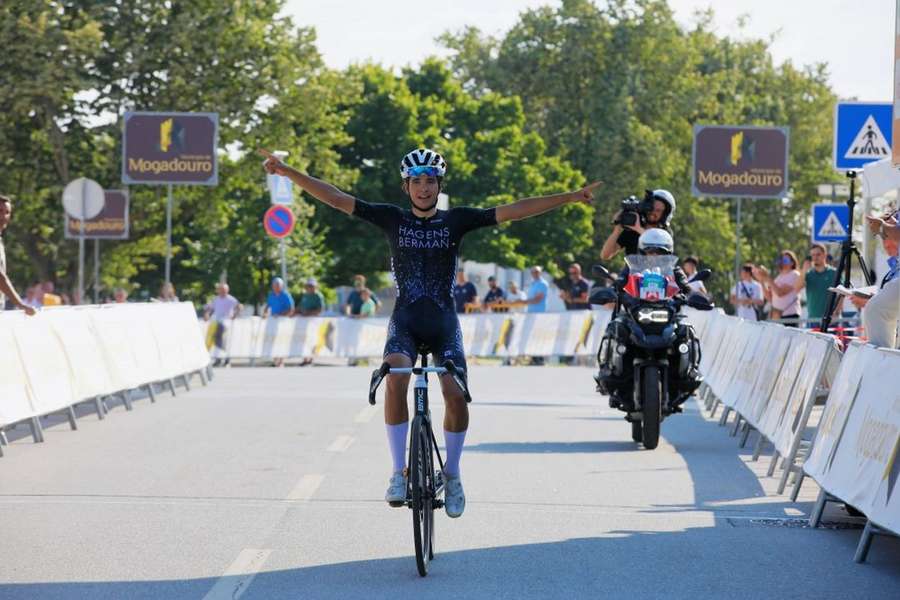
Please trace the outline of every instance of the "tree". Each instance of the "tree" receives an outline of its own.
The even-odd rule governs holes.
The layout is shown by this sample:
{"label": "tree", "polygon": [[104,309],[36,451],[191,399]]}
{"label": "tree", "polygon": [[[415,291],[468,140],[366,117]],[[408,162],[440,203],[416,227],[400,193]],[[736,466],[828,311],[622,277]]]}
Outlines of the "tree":
{"label": "tree", "polygon": [[827,86],[824,66],[818,65],[799,70],[789,63],[775,67],[765,40],[737,41],[715,35],[711,12],[701,16],[691,30],[678,26],[665,0],[610,0],[600,7],[587,0],[563,0],[558,8],[545,7],[523,12],[517,24],[501,38],[488,37],[473,27],[442,36],[443,43],[454,52],[452,62],[455,75],[475,97],[492,93],[521,97],[527,116],[527,130],[539,133],[550,153],[558,153],[584,173],[605,180],[608,196],[595,213],[595,249],[609,233],[609,221],[621,198],[648,188],[664,187],[674,192],[679,202],[674,225],[679,254],[696,253],[719,273],[712,286],[722,300],[729,286],[723,274],[733,270],[734,224],[733,204],[724,199],[693,199],[690,194],[692,128],[694,124],[775,124],[791,128],[790,160],[791,190],[788,201],[755,201],[744,210],[744,258],[768,263],[781,246],[799,248],[809,236],[805,216],[815,196],[815,184],[834,178],[828,167],[830,118],[835,96]]}
{"label": "tree", "polygon": [[[439,150],[446,158],[450,168],[444,185],[453,205],[494,206],[522,197],[577,189],[585,178],[567,162],[549,154],[540,135],[525,132],[525,116],[520,99],[496,94],[470,95],[439,60],[429,59],[417,69],[407,69],[399,76],[374,64],[351,67],[345,74],[348,85],[361,91],[346,107],[350,114],[347,130],[353,141],[342,151],[342,164],[360,172],[353,193],[369,201],[409,205],[400,187],[399,160],[412,148],[426,146]],[[531,262],[547,264],[556,273],[556,260],[567,260],[589,247],[591,236],[591,210],[583,205],[572,205],[549,215],[474,233],[466,239],[462,255],[482,261],[492,261],[520,268]],[[336,212],[321,212],[316,215],[328,229],[329,246],[341,249],[328,280],[335,284],[348,281],[354,273],[361,272],[369,276],[389,268],[388,253],[379,231]]]}

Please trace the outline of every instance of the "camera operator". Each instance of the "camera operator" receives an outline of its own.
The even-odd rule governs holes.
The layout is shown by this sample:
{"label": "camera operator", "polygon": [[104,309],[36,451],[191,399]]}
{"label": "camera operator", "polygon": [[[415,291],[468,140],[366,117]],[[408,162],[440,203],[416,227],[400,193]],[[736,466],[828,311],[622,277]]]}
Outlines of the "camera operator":
{"label": "camera operator", "polygon": [[601,260],[608,260],[615,256],[620,250],[624,249],[626,255],[638,254],[638,239],[647,229],[658,228],[668,230],[673,215],[675,211],[675,199],[671,193],[664,189],[646,190],[644,200],[638,201],[633,195],[622,202],[622,208],[615,216],[613,220],[614,229],[605,242],[601,251]]}

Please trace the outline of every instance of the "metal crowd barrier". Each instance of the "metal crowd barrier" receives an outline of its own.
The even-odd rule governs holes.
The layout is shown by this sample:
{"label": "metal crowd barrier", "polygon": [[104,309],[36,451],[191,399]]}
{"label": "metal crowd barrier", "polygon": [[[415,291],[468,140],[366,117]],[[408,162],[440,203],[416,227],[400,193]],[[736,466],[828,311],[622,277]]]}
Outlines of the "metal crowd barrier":
{"label": "metal crowd barrier", "polygon": [[[875,533],[900,533],[900,401],[896,400],[892,379],[884,374],[900,372],[900,352],[876,348],[858,341],[850,343],[844,354],[838,337],[767,322],[755,323],[718,313],[694,313],[692,317],[704,347],[701,369],[706,379],[698,394],[712,417],[720,407],[724,408],[718,423],[724,426],[733,413],[732,437],[743,431],[740,444],[743,448],[754,431],[759,436],[751,459],[757,460],[768,445],[774,448],[767,475],[772,477],[781,465],[778,493],[783,493],[792,476],[791,501],[796,501],[805,476],[811,476],[820,486],[820,494],[809,521],[812,527],[819,526],[825,502],[839,500],[855,507],[869,519],[854,557],[857,562],[864,562]],[[814,409],[822,412],[812,420]]]}
{"label": "metal crowd barrier", "polygon": [[30,318],[20,311],[0,312],[0,345],[4,352],[4,360],[0,361],[0,457],[8,440],[3,430],[21,423],[29,425],[34,442],[45,441],[40,418],[55,413],[65,413],[72,429],[77,429],[75,406],[91,402],[99,420],[105,418],[110,398],[120,398],[127,410],[131,410],[133,397],[141,390],[155,403],[157,391],[166,387],[175,395],[177,378],[186,389],[190,389],[190,378],[197,373],[205,386],[210,375],[209,357],[196,326],[196,314],[191,303],[155,304],[125,304],[45,309]]}

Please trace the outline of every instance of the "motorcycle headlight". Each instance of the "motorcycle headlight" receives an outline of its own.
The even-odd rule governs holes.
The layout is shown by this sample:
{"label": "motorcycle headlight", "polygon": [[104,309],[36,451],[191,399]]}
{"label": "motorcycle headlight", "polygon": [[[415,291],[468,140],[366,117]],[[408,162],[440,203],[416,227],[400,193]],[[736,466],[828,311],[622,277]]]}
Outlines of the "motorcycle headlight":
{"label": "motorcycle headlight", "polygon": [[667,323],[669,320],[669,312],[665,310],[649,308],[642,308],[637,311],[637,319],[639,323]]}

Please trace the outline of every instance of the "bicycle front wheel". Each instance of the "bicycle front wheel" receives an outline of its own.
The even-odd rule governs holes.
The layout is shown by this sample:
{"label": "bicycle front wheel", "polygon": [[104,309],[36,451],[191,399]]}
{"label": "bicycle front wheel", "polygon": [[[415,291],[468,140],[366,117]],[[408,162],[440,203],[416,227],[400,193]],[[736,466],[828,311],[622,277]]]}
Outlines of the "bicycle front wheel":
{"label": "bicycle front wheel", "polygon": [[431,437],[424,418],[418,417],[413,422],[411,429],[410,462],[409,475],[412,494],[412,504],[414,539],[417,566],[419,574],[423,577],[427,575],[429,562],[433,555],[432,543],[434,496],[434,472],[432,464],[432,454]]}

